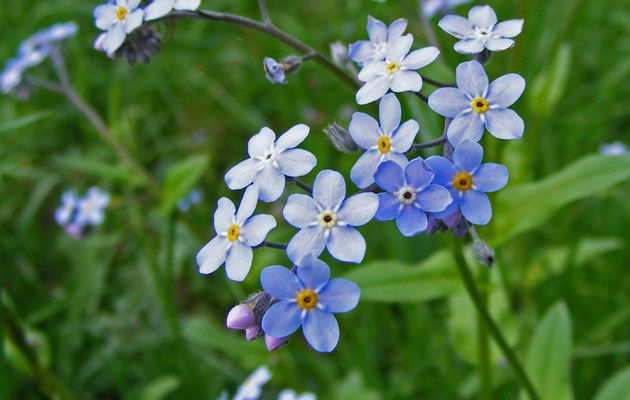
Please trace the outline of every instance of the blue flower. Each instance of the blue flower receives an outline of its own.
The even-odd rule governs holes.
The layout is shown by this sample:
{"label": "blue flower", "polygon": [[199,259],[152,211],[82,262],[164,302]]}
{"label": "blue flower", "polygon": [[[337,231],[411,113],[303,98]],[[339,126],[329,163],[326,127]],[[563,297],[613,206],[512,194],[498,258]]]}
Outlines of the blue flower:
{"label": "blue flower", "polygon": [[275,132],[266,127],[250,139],[248,145],[248,151],[250,158],[239,163],[230,169],[225,176],[225,181],[231,190],[241,189],[253,183],[258,186],[260,200],[267,202],[275,201],[283,194],[287,177],[299,177],[307,174],[315,167],[317,160],[313,154],[305,150],[294,148],[304,141],[309,132],[309,127],[300,123],[290,129],[276,140]]}
{"label": "blue flower", "polygon": [[624,155],[628,154],[628,148],[621,142],[617,141],[610,143],[602,144],[600,147],[600,154],[608,156]]}
{"label": "blue flower", "polygon": [[266,79],[275,84],[287,84],[287,80],[286,78],[285,71],[282,65],[272,58],[266,56],[263,60],[263,65]]}
{"label": "blue flower", "polygon": [[48,55],[48,49],[43,47],[31,48],[26,46],[20,51],[19,51],[17,56],[9,60],[0,74],[0,90],[5,94],[10,92],[22,83],[24,71],[32,67],[40,64]]}
{"label": "blue flower", "polygon": [[139,6],[141,0],[110,0],[105,4],[98,6],[94,9],[95,24],[97,28],[106,31],[97,38],[95,42],[95,48],[102,50],[111,57],[116,50],[124,43],[126,36],[142,24],[144,15],[144,11]]}
{"label": "blue flower", "polygon": [[246,189],[237,212],[233,202],[226,198],[219,199],[217,209],[214,215],[214,228],[217,235],[199,251],[196,258],[200,273],[205,274],[214,273],[224,262],[226,266],[226,273],[228,278],[235,281],[241,281],[245,279],[251,267],[253,256],[252,247],[256,247],[262,243],[270,230],[276,227],[276,222],[272,215],[260,215],[252,216],[257,204],[258,192],[256,186],[251,186]]}
{"label": "blue flower", "polygon": [[426,212],[437,212],[445,210],[453,200],[448,190],[438,184],[432,184],[434,177],[434,173],[421,158],[416,158],[407,164],[404,169],[399,165],[391,161],[384,162],[378,169],[375,175],[376,183],[387,192],[378,194],[379,200],[379,207],[375,217],[377,220],[384,221],[395,219],[399,230],[404,236],[409,237],[419,234],[427,229],[428,221]]}
{"label": "blue flower", "polygon": [[154,0],[151,4],[149,4],[145,10],[144,19],[147,21],[157,19],[163,17],[173,10],[187,10],[192,11],[197,10],[202,0]]}
{"label": "blue flower", "polygon": [[363,154],[352,168],[350,176],[352,181],[360,188],[365,188],[374,182],[374,174],[381,163],[390,159],[404,167],[408,160],[404,154],[411,148],[420,127],[415,120],[408,120],[400,126],[401,116],[401,106],[394,93],[389,93],[381,99],[379,110],[380,124],[372,117],[364,113],[358,112],[354,114],[349,126],[349,132],[351,137],[356,144],[367,151]]}
{"label": "blue flower", "polygon": [[61,202],[62,202],[61,206],[56,210],[54,215],[56,221],[58,225],[64,226],[71,222],[72,218],[75,214],[78,204],[79,200],[78,196],[74,190],[70,190],[72,191],[67,191],[62,194]]}
{"label": "blue flower", "polygon": [[420,74],[415,71],[426,66],[434,61],[440,53],[436,47],[426,47],[409,53],[414,39],[411,33],[397,38],[390,46],[383,61],[377,61],[364,65],[358,75],[359,80],[365,83],[356,94],[356,102],[361,105],[370,103],[383,97],[390,89],[395,92],[418,92],[422,87],[423,82]]}
{"label": "blue flower", "polygon": [[472,0],[421,0],[421,4],[423,15],[427,18],[431,18],[439,13],[443,13],[450,10],[458,5],[470,2]]}
{"label": "blue flower", "polygon": [[339,327],[336,319],[333,314],[346,312],[355,308],[358,303],[360,295],[360,289],[356,284],[344,279],[330,279],[330,269],[325,263],[317,259],[312,255],[308,255],[301,260],[295,273],[289,269],[281,266],[271,266],[264,269],[261,273],[261,283],[264,290],[276,298],[278,302],[271,306],[262,318],[262,329],[268,334],[274,337],[285,337],[291,335],[301,326],[305,338],[316,351],[323,352],[331,352],[336,346],[339,339]]}
{"label": "blue flower", "polygon": [[441,156],[432,156],[425,161],[435,173],[434,182],[445,187],[450,191],[453,198],[453,203],[443,211],[432,214],[436,218],[445,218],[460,210],[464,218],[471,223],[477,225],[484,225],[488,223],[492,216],[491,204],[485,192],[494,192],[504,187],[507,183],[509,174],[507,168],[502,165],[494,163],[481,164],[483,153],[482,147],[477,143],[466,140],[456,146],[453,155],[453,162]]}
{"label": "blue flower", "polygon": [[456,72],[457,88],[441,88],[432,93],[429,99],[429,106],[437,113],[453,119],[447,130],[448,139],[454,147],[464,140],[479,141],[483,135],[484,127],[495,137],[501,139],[519,139],[524,133],[524,122],[516,112],[507,108],[517,101],[525,89],[525,80],[517,74],[510,74],[502,76],[489,84],[487,76],[481,64],[477,61],[463,62],[458,66]]}
{"label": "blue flower", "polygon": [[110,201],[110,195],[107,193],[96,187],[92,187],[88,191],[86,195],[78,201],[77,210],[75,221],[79,226],[92,225],[100,225],[104,219],[104,210]]}
{"label": "blue flower", "polygon": [[444,31],[461,40],[454,45],[454,49],[461,54],[474,54],[482,52],[485,48],[491,51],[499,51],[506,50],[514,46],[514,40],[512,39],[521,33],[523,25],[523,19],[514,20],[510,20],[498,23],[496,14],[492,8],[487,6],[475,6],[469,11],[468,19],[455,15],[449,15],[444,17],[438,24]]}
{"label": "blue flower", "polygon": [[394,42],[401,37],[407,26],[407,20],[403,19],[398,19],[391,24],[388,28],[383,22],[368,16],[367,28],[369,40],[364,40],[358,41],[349,46],[349,57],[355,62],[363,65],[378,61],[383,61],[385,58],[389,49]]}
{"label": "blue flower", "polygon": [[287,253],[292,262],[296,262],[308,254],[312,254],[317,257],[327,248],[331,256],[342,262],[360,263],[365,254],[366,243],[363,237],[354,227],[364,225],[374,217],[378,207],[378,196],[373,193],[361,193],[344,200],[346,193],[345,181],[340,173],[330,170],[324,170],[317,175],[313,189],[313,197],[301,194],[294,194],[289,197],[283,211],[284,217],[288,223],[301,230],[289,241]]}
{"label": "blue flower", "polygon": [[37,32],[23,42],[19,47],[19,54],[27,54],[34,51],[41,51],[47,54],[50,46],[63,41],[71,37],[75,36],[78,31],[78,27],[76,23],[72,22],[54,24]]}

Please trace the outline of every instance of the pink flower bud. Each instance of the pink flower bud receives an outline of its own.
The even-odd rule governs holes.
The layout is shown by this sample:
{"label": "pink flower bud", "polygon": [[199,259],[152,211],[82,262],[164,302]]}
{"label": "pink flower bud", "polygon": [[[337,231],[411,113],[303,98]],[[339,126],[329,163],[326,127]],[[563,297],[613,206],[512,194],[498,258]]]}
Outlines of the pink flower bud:
{"label": "pink flower bud", "polygon": [[231,329],[247,329],[255,323],[255,317],[250,307],[244,304],[239,304],[231,309],[228,314],[226,318],[226,326]]}

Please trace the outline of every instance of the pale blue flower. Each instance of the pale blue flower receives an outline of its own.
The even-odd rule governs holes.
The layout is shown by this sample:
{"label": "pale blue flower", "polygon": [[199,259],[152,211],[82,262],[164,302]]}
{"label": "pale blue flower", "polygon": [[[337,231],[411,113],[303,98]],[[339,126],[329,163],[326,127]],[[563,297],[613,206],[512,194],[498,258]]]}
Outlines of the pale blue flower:
{"label": "pale blue flower", "polygon": [[500,51],[510,49],[515,43],[513,38],[521,33],[523,25],[523,19],[514,20],[510,20],[498,23],[496,14],[490,6],[475,6],[469,11],[468,19],[457,15],[446,15],[438,24],[443,30],[461,40],[454,45],[454,49],[458,52],[464,54],[474,54],[482,52],[485,49],[492,51]]}
{"label": "pale blue flower", "polygon": [[409,53],[414,39],[411,33],[397,38],[390,46],[383,61],[377,61],[364,65],[358,75],[359,80],[365,83],[356,94],[356,102],[361,105],[370,103],[383,97],[390,89],[395,92],[419,92],[423,83],[421,76],[416,70],[426,66],[434,61],[440,53],[436,47],[426,47]]}
{"label": "pale blue flower", "polygon": [[250,375],[241,385],[238,389],[233,399],[234,400],[256,400],[260,398],[263,386],[271,379],[272,375],[267,366],[261,366]]}
{"label": "pale blue flower", "polygon": [[75,214],[79,201],[77,194],[74,190],[70,190],[72,191],[67,191],[62,194],[61,202],[61,206],[56,210],[54,215],[56,221],[58,225],[64,226],[71,222],[72,219]]}
{"label": "pale blue flower", "polygon": [[200,203],[203,198],[203,193],[199,190],[193,190],[186,195],[177,202],[177,207],[181,212],[185,212],[189,211],[190,207],[193,205]]}
{"label": "pale blue flower", "polygon": [[269,57],[265,57],[263,60],[263,65],[266,79],[275,84],[287,84],[287,81],[284,69],[277,61]]}
{"label": "pale blue flower", "polygon": [[97,38],[95,42],[95,48],[104,51],[110,58],[116,50],[124,43],[126,36],[142,24],[144,15],[144,11],[139,6],[141,0],[110,0],[108,3],[98,6],[94,10],[95,24],[97,28],[106,31]]}
{"label": "pale blue flower", "polygon": [[257,204],[258,192],[256,186],[251,186],[246,189],[237,212],[233,202],[226,198],[219,199],[217,209],[214,214],[214,228],[217,235],[199,251],[196,258],[200,273],[205,274],[213,273],[225,262],[227,278],[236,281],[241,281],[245,279],[251,267],[253,256],[252,248],[262,244],[269,231],[276,227],[276,221],[272,215],[260,215],[252,216]]}
{"label": "pale blue flower", "polygon": [[174,10],[183,10],[194,11],[198,9],[201,2],[201,0],[155,0],[146,7],[144,18],[147,21],[157,19],[162,17]]}
{"label": "pale blue flower", "polygon": [[32,51],[24,54],[20,53],[17,57],[11,59],[6,63],[5,67],[0,75],[0,90],[6,94],[10,92],[22,83],[24,71],[41,63],[46,58],[47,54],[45,51],[33,49]]}
{"label": "pale blue flower", "polygon": [[110,202],[110,195],[107,193],[96,187],[92,187],[88,191],[86,195],[78,201],[77,210],[75,221],[79,226],[92,225],[100,225],[104,219],[104,210]]}
{"label": "pale blue flower", "polygon": [[450,10],[459,5],[470,2],[472,0],[421,0],[420,2],[422,9],[423,15],[427,18],[431,18],[439,13],[444,13]]}
{"label": "pale blue flower", "polygon": [[316,400],[317,398],[315,394],[309,392],[305,392],[300,394],[298,394],[293,390],[289,389],[285,389],[279,393],[277,400]]}
{"label": "pale blue flower", "polygon": [[360,193],[345,199],[346,193],[345,181],[340,173],[332,170],[324,170],[319,173],[315,180],[312,197],[301,194],[290,195],[283,210],[283,214],[287,222],[300,230],[288,243],[287,253],[292,262],[297,262],[307,255],[312,254],[317,257],[327,248],[330,255],[340,261],[358,263],[363,259],[366,248],[366,241],[354,227],[366,224],[374,217],[378,207],[378,196],[373,193]]}
{"label": "pale blue flower", "polygon": [[600,147],[600,152],[602,155],[611,156],[624,155],[628,154],[628,148],[621,142],[618,141],[610,143],[602,144]]}
{"label": "pale blue flower", "polygon": [[375,217],[378,221],[386,221],[395,219],[399,230],[404,236],[409,237],[419,234],[427,229],[428,223],[427,212],[439,212],[445,210],[453,201],[452,197],[448,190],[442,186],[433,183],[434,173],[421,158],[416,158],[407,164],[404,169],[399,165],[391,161],[387,161],[380,165],[374,177],[377,184],[386,191],[378,194],[379,200],[379,208]]}
{"label": "pale blue flower", "polygon": [[440,219],[447,218],[460,210],[464,218],[471,223],[477,225],[485,225],[491,220],[492,212],[490,201],[485,193],[494,192],[504,187],[507,183],[509,174],[507,168],[502,165],[494,163],[481,164],[483,156],[483,148],[477,143],[465,140],[454,149],[452,162],[443,156],[432,156],[425,161],[435,173],[434,183],[441,185],[450,190],[454,202],[442,212],[433,213],[433,217]]}
{"label": "pale blue flower", "polygon": [[265,268],[261,273],[261,284],[264,290],[279,301],[271,306],[262,318],[262,327],[266,334],[276,337],[285,337],[291,335],[301,326],[304,335],[309,344],[318,352],[331,352],[337,345],[339,338],[339,326],[334,314],[347,312],[355,308],[360,298],[360,289],[356,284],[344,279],[330,279],[330,269],[325,263],[309,254],[299,262],[295,273],[289,269],[278,265]]}
{"label": "pale blue flower", "polygon": [[374,182],[374,174],[381,163],[389,159],[404,167],[408,160],[405,154],[411,147],[419,130],[419,126],[417,122],[411,119],[400,125],[401,119],[401,106],[395,94],[389,93],[381,99],[379,107],[380,124],[373,118],[367,114],[360,112],[354,114],[349,126],[349,134],[355,143],[366,151],[353,166],[350,176],[352,181],[360,188],[365,188]]}
{"label": "pale blue flower", "polygon": [[378,61],[383,61],[393,43],[401,37],[407,26],[407,19],[397,19],[388,27],[382,22],[369,16],[368,17],[367,29],[369,40],[364,40],[358,41],[349,46],[349,55],[352,61],[363,65]]}
{"label": "pale blue flower", "polygon": [[456,146],[464,140],[479,141],[483,135],[484,127],[495,137],[501,139],[519,139],[524,133],[524,123],[520,116],[512,110],[507,108],[517,101],[525,89],[525,81],[520,75],[516,74],[505,75],[490,83],[482,65],[476,61],[470,61],[459,64],[456,71],[457,88],[448,87],[438,89],[429,96],[429,106],[439,114],[452,119],[447,131],[447,136],[450,143]]}
{"label": "pale blue flower", "polygon": [[230,169],[225,176],[225,181],[231,190],[241,189],[253,183],[258,187],[260,199],[265,202],[276,201],[282,194],[285,187],[286,177],[299,177],[307,174],[316,166],[317,160],[313,154],[305,150],[295,148],[305,140],[309,132],[309,127],[300,123],[290,129],[276,140],[275,132],[266,127],[250,139],[248,145],[248,151],[250,158],[239,163]]}
{"label": "pale blue flower", "polygon": [[78,25],[74,22],[67,22],[54,24],[37,32],[20,44],[19,53],[23,54],[27,54],[35,50],[42,51],[47,54],[50,46],[63,41],[71,37],[75,36],[78,31]]}

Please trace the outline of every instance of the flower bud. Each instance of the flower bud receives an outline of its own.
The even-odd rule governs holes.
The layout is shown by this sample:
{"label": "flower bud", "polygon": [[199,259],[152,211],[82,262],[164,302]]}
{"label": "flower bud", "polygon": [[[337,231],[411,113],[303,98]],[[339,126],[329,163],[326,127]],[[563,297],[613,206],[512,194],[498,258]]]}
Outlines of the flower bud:
{"label": "flower bud", "polygon": [[269,352],[273,351],[284,345],[288,342],[288,338],[285,337],[281,338],[276,338],[265,334],[264,339],[266,347]]}
{"label": "flower bud", "polygon": [[483,265],[490,268],[492,266],[496,259],[494,250],[485,242],[480,239],[474,240],[473,251],[475,256],[478,261]]}
{"label": "flower bud", "polygon": [[343,66],[350,61],[348,50],[348,46],[344,45],[341,41],[336,41],[330,44],[330,50],[332,59],[334,63],[338,65]]}
{"label": "flower bud", "polygon": [[246,340],[250,341],[256,339],[261,336],[263,335],[262,328],[261,330],[260,325],[253,325],[245,329],[245,334]]}
{"label": "flower bud", "polygon": [[283,69],[282,65],[272,58],[266,56],[263,60],[263,65],[266,79],[275,84],[286,84],[287,82],[284,69]]}
{"label": "flower bud", "polygon": [[325,133],[332,143],[337,150],[344,153],[352,153],[358,150],[359,148],[350,135],[347,130],[337,123],[333,123],[324,129]]}
{"label": "flower bud", "polygon": [[251,326],[255,323],[255,317],[249,305],[243,304],[239,304],[231,309],[228,314],[226,318],[226,326],[231,329],[246,329]]}
{"label": "flower bud", "polygon": [[[156,55],[160,48],[162,40],[162,36],[155,31],[151,26],[145,25],[135,30],[129,34],[119,49],[113,54],[113,58],[118,58],[123,60],[131,66],[137,62],[148,63],[152,57]],[[102,50],[103,40],[101,34],[93,46],[98,50]]]}
{"label": "flower bud", "polygon": [[294,55],[289,55],[281,60],[280,64],[283,70],[287,73],[296,73],[302,64],[302,57],[301,57]]}

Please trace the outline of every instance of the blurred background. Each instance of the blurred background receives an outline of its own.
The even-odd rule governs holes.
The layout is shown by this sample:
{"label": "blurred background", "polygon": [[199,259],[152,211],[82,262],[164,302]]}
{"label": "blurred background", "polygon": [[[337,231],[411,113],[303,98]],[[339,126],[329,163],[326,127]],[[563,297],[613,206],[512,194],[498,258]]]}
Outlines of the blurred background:
{"label": "blurred background", "polygon": [[[198,275],[195,254],[214,234],[211,223],[217,199],[225,195],[238,202],[239,193],[226,190],[223,173],[246,156],[246,141],[264,125],[280,133],[300,122],[312,127],[304,146],[318,156],[318,169],[335,169],[347,174],[359,155],[339,155],[322,132],[334,120],[346,126],[354,110],[375,114],[375,106],[357,107],[352,89],[310,60],[284,85],[272,85],[263,77],[262,60],[266,55],[278,59],[295,52],[271,38],[228,24],[188,20],[161,27],[167,38],[159,54],[145,66],[113,61],[91,48],[98,31],[93,24],[92,9],[99,3],[82,0],[14,0],[0,8],[0,62],[15,56],[19,43],[34,32],[55,22],[76,21],[81,30],[63,49],[72,84],[107,122],[116,140],[148,171],[152,184],[123,162],[74,107],[56,93],[36,90],[27,101],[8,95],[0,97],[0,240],[5,353],[8,365],[10,399],[216,399],[224,389],[232,393],[255,368],[266,364],[274,374],[262,398],[273,399],[282,388],[314,392],[322,399],[471,399],[479,396],[477,319],[450,258],[451,235],[441,234],[403,239],[393,223],[372,222],[361,230],[369,245],[362,265],[343,265],[325,257],[335,274],[357,281],[364,293],[356,310],[340,316],[341,340],[333,354],[317,354],[297,332],[288,346],[269,354],[261,340],[246,343],[241,333],[224,328],[225,314],[240,300],[259,289],[259,271],[268,265],[288,263],[282,251],[257,249],[252,271],[244,283],[229,283],[222,268],[210,276]],[[524,76],[529,87],[514,107],[527,123],[524,137],[516,143],[484,137],[485,161],[505,163],[511,174],[508,187],[493,197],[494,220],[478,233],[497,250],[497,262],[491,271],[470,260],[493,314],[544,399],[627,399],[630,392],[630,254],[628,247],[630,156],[599,156],[600,144],[616,141],[630,143],[630,2],[626,0],[497,0],[458,6],[454,12],[465,16],[472,4],[490,4],[502,20],[525,17],[525,27],[512,50],[493,55],[486,68],[491,79],[514,71]],[[365,27],[368,14],[387,22],[406,17],[417,48],[429,45],[416,0],[267,1],[274,24],[328,55],[330,42],[350,43],[367,37]],[[78,241],[56,224],[53,216],[63,192],[74,187],[80,194],[97,185],[113,196],[102,225]],[[452,50],[454,39],[437,28],[438,15],[430,21],[443,53],[438,62],[423,71],[428,77],[453,82],[455,66],[466,59]],[[492,399],[515,399],[523,395],[500,351],[491,347]],[[414,96],[402,95],[404,117],[420,120],[422,141],[438,138],[444,121]],[[255,1],[202,0],[202,7],[260,18]],[[197,188],[204,199],[184,212],[175,207],[178,201]],[[285,243],[295,231],[282,223],[269,238]],[[32,74],[53,78],[49,60]],[[279,204],[264,209],[281,219]],[[315,172],[303,179],[312,184]],[[424,95],[434,89],[425,83]]]}

